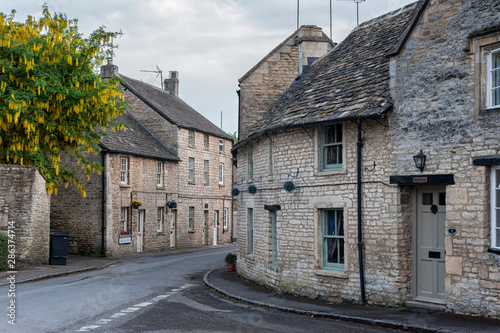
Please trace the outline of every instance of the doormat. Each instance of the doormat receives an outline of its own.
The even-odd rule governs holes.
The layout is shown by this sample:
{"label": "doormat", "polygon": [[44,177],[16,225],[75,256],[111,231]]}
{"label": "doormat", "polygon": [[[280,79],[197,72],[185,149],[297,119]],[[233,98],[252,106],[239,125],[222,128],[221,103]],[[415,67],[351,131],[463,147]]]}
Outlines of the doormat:
{"label": "doormat", "polygon": [[442,311],[441,310],[425,308],[411,307],[410,307],[402,310],[400,311],[405,312],[406,312],[422,314],[430,314],[438,312]]}

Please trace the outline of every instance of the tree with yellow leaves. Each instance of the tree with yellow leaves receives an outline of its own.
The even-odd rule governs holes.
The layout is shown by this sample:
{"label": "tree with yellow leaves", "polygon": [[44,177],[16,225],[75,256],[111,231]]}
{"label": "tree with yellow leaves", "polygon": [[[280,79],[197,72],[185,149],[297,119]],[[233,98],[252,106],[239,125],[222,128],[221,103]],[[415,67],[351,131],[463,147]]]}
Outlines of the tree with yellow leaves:
{"label": "tree with yellow leaves", "polygon": [[78,32],[77,20],[69,20],[62,14],[51,14],[44,4],[42,17],[37,20],[30,16],[22,23],[14,22],[15,10],[9,15],[0,14],[0,164],[16,164],[37,166],[47,181],[47,189],[49,193],[57,192],[57,184],[64,183],[66,187],[72,181],[85,197],[85,191],[75,171],[60,167],[60,155],[62,151],[70,151],[89,177],[92,172],[99,172],[103,169],[99,164],[89,161],[87,153],[97,153],[99,143],[105,129],[111,126],[112,130],[122,126],[113,122],[113,118],[125,113],[126,104],[115,77],[104,82],[96,72],[101,61],[114,50],[109,42],[117,33],[108,32],[102,27],[93,32],[88,39]]}

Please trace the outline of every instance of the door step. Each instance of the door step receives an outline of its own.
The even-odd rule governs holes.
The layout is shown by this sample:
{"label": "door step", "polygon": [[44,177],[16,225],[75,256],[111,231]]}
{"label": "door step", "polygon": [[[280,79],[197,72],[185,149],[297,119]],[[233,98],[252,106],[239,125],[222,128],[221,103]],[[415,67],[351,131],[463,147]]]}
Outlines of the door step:
{"label": "door step", "polygon": [[[408,311],[412,313],[412,311],[408,309],[414,309],[431,310],[435,312],[440,311],[445,311],[447,307],[443,304],[439,304],[426,302],[416,301],[408,301],[405,303],[405,307],[406,306]],[[419,310],[415,310],[416,313]],[[433,313],[431,312],[426,312],[429,313]]]}

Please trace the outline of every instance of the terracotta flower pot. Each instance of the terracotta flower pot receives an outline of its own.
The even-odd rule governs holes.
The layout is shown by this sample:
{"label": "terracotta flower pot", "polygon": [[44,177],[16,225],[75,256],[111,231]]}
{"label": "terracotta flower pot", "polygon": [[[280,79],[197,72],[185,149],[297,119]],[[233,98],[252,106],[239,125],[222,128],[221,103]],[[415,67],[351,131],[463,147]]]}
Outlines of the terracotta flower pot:
{"label": "terracotta flower pot", "polygon": [[235,267],[235,264],[226,264],[228,271],[230,272],[234,271]]}

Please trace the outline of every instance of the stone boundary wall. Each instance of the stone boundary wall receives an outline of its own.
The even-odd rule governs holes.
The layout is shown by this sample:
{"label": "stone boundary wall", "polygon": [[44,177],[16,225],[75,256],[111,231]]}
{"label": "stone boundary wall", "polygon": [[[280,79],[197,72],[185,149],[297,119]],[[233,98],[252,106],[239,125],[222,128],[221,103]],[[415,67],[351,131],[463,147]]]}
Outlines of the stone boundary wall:
{"label": "stone boundary wall", "polygon": [[44,177],[40,173],[37,168],[29,166],[11,165],[0,165],[0,231],[7,234],[9,227],[12,223],[15,225],[15,237],[16,261],[32,265],[48,264],[50,247],[50,196],[47,192],[45,186],[46,182]]}

